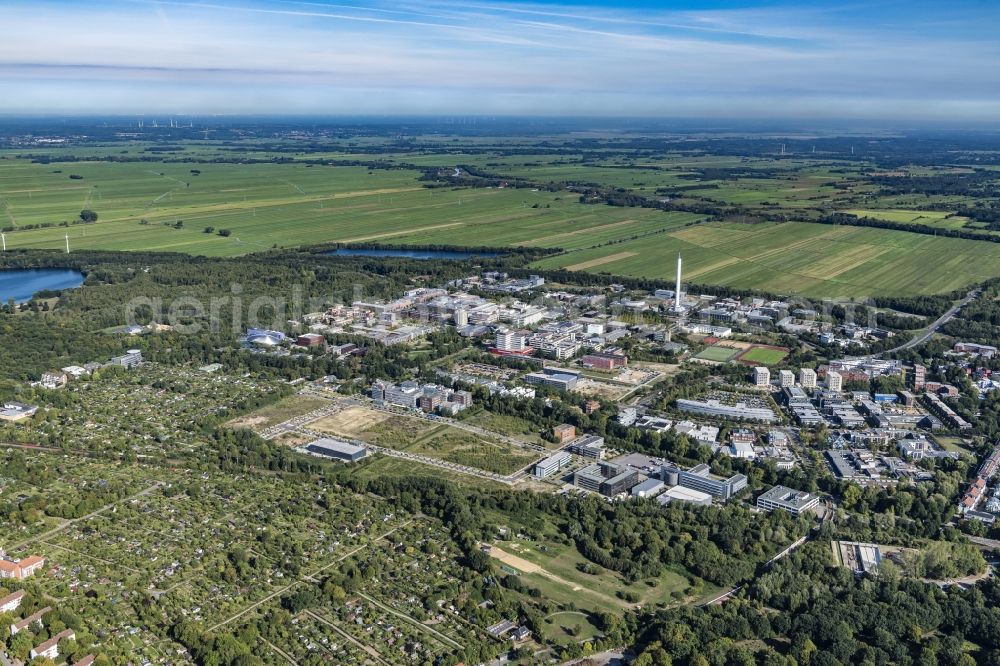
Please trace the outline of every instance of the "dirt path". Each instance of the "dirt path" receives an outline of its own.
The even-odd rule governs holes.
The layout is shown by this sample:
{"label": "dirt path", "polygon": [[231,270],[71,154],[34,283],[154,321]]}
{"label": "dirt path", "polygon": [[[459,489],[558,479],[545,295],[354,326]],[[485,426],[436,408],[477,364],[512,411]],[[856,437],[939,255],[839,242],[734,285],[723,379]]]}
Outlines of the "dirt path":
{"label": "dirt path", "polygon": [[345,243],[354,243],[396,236],[408,235],[414,233],[466,225],[462,222],[456,222],[445,224],[433,225],[389,232],[345,239],[337,239],[338,242]]}
{"label": "dirt path", "polygon": [[540,566],[516,555],[507,552],[495,546],[491,546],[490,555],[494,558],[507,565],[524,573],[540,575],[553,581],[570,588],[574,591],[581,591],[583,588],[549,572]]}
{"label": "dirt path", "polygon": [[327,626],[348,641],[355,645],[381,664],[386,664],[386,662],[375,648],[362,643],[352,636],[342,630],[332,622],[321,616],[311,610],[307,609],[304,613],[313,619]]}

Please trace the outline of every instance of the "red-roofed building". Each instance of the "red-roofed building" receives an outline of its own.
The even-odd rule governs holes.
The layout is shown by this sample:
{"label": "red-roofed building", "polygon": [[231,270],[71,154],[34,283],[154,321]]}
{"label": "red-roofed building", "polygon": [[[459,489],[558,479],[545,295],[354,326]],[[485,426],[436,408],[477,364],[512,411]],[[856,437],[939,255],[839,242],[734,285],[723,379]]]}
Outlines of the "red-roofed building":
{"label": "red-roofed building", "polygon": [[75,632],[71,629],[66,629],[40,644],[30,651],[30,658],[45,657],[53,659],[59,656],[58,644],[62,639],[75,640]]}
{"label": "red-roofed building", "polygon": [[0,613],[11,612],[17,609],[20,605],[23,598],[27,593],[23,590],[19,590],[1,599],[0,600]]}
{"label": "red-roofed building", "polygon": [[38,556],[31,556],[20,560],[0,559],[0,578],[10,578],[20,580],[31,576],[43,567],[45,563],[45,558]]}
{"label": "red-roofed building", "polygon": [[48,605],[35,613],[11,625],[10,632],[12,636],[27,628],[28,628],[37,623],[42,625],[42,618],[44,614],[52,610]]}

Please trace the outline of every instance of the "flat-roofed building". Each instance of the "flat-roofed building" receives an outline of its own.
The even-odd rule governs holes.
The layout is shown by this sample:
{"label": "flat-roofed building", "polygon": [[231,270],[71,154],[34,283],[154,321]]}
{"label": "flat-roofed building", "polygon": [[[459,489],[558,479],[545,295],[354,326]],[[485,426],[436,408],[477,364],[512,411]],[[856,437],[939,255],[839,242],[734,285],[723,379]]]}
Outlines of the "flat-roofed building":
{"label": "flat-roofed building", "polygon": [[569,444],[568,448],[571,453],[589,458],[599,459],[603,459],[605,454],[605,447],[604,438],[593,434],[586,434],[572,440]]}
{"label": "flat-roofed building", "polygon": [[609,462],[599,462],[585,467],[574,473],[574,485],[609,497],[613,497],[628,491],[638,483],[639,473],[629,467]]}
{"label": "flat-roofed building", "polygon": [[997,355],[998,351],[997,347],[993,346],[968,342],[959,342],[954,345],[954,352],[974,355],[978,355],[991,358]]}
{"label": "flat-roofed building", "polygon": [[736,474],[726,479],[710,475],[710,467],[706,464],[700,464],[688,470],[680,472],[678,476],[678,485],[704,492],[722,499],[729,499],[741,490],[746,487],[748,480],[744,474]]}
{"label": "flat-roofed building", "polygon": [[674,425],[674,431],[679,435],[685,435],[689,440],[693,440],[699,444],[707,446],[714,446],[717,442],[720,430],[718,427],[701,424],[696,424],[691,421],[684,420],[679,422]]}
{"label": "flat-roofed building", "polygon": [[635,486],[631,489],[631,496],[641,498],[649,498],[654,496],[663,491],[666,486],[662,480],[653,478],[649,478]]}
{"label": "flat-roofed building", "polygon": [[579,373],[562,369],[550,368],[546,368],[540,371],[531,373],[524,376],[524,381],[530,384],[545,385],[553,387],[562,390],[571,391],[575,388],[579,380]]}
{"label": "flat-roofed building", "polygon": [[725,402],[717,398],[695,399],[682,398],[675,401],[678,409],[692,413],[731,419],[740,419],[767,422],[777,421],[777,416],[771,408],[761,404],[752,404],[745,400],[738,400]]}
{"label": "flat-roofed building", "polygon": [[534,350],[529,344],[529,333],[525,331],[505,329],[499,329],[496,334],[494,350],[497,353],[503,355],[528,355]]}
{"label": "flat-roofed building", "polygon": [[763,493],[757,498],[757,506],[765,511],[783,510],[796,517],[807,511],[813,511],[819,506],[819,498],[807,492],[792,489],[778,485]]}
{"label": "flat-roofed building", "polygon": [[38,410],[37,406],[14,401],[8,401],[3,403],[0,413],[0,420],[14,422],[26,419],[34,415]]}
{"label": "flat-roofed building", "polygon": [[779,371],[779,385],[781,388],[785,388],[794,386],[795,381],[795,377],[794,373],[787,369],[783,369]]}
{"label": "flat-roofed building", "polygon": [[817,376],[815,370],[808,368],[801,368],[799,372],[799,384],[804,389],[815,389],[817,385]]}
{"label": "flat-roofed building", "polygon": [[752,376],[754,385],[760,388],[765,388],[769,386],[771,377],[769,369],[763,366],[758,366],[753,368]]}
{"label": "flat-roofed building", "polygon": [[314,348],[321,348],[325,346],[326,340],[324,336],[316,333],[306,333],[298,336],[296,339],[296,344],[303,347]]}
{"label": "flat-roofed building", "polygon": [[563,423],[553,427],[553,434],[558,443],[565,443],[575,438],[576,434],[575,426]]}
{"label": "flat-roofed building", "polygon": [[660,504],[665,505],[674,502],[683,502],[693,504],[699,506],[711,506],[713,499],[712,495],[698,490],[678,485],[670,488],[665,492],[659,495],[656,499]]}
{"label": "flat-roofed building", "polygon": [[365,446],[339,440],[328,438],[321,438],[309,443],[303,447],[304,451],[314,455],[341,460],[347,462],[355,462],[364,458],[367,454],[369,450]]}
{"label": "flat-roofed building", "polygon": [[829,391],[840,392],[843,390],[843,376],[838,372],[832,370],[828,370],[826,376],[826,386]]}
{"label": "flat-roofed building", "polygon": [[596,352],[586,355],[581,359],[581,363],[585,366],[599,369],[609,371],[619,368],[627,367],[628,359],[626,355],[619,349],[609,349],[602,352]]}
{"label": "flat-roofed building", "polygon": [[140,350],[136,349],[131,349],[122,355],[113,357],[109,360],[111,365],[116,365],[130,369],[142,363],[144,361]]}
{"label": "flat-roofed building", "polygon": [[571,455],[565,451],[559,451],[536,463],[533,469],[533,473],[536,478],[544,478],[560,470],[568,465],[572,459]]}

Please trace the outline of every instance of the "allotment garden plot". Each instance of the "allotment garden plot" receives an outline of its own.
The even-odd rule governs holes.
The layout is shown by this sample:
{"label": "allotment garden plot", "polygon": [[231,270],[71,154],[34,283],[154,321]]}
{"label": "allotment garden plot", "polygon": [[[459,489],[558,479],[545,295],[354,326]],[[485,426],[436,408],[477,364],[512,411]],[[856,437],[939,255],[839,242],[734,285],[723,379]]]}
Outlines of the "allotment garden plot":
{"label": "allotment garden plot", "polygon": [[163,366],[153,363],[147,363],[128,371],[111,371],[98,378],[72,383],[60,391],[58,406],[45,412],[44,418],[7,428],[10,432],[9,439],[54,446],[66,446],[76,450],[129,452],[141,458],[158,458],[196,453],[204,446],[208,438],[206,428],[245,410],[246,406],[278,398],[288,389],[278,382],[223,374],[207,374],[192,368]]}
{"label": "allotment garden plot", "polygon": [[323,491],[259,478],[211,477],[187,474],[97,516],[72,524],[57,534],[39,540],[33,545],[60,567],[55,580],[83,590],[93,589],[100,595],[111,595],[120,584],[156,598],[162,610],[210,624],[222,622],[293,584],[298,576],[326,568],[355,548],[362,547],[407,519],[385,502],[330,490]]}

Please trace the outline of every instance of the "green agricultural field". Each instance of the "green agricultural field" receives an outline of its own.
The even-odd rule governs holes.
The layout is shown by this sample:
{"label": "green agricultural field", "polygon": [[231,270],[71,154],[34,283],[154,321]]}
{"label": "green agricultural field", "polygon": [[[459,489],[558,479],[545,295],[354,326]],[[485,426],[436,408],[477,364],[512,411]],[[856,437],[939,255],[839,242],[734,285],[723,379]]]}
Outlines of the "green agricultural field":
{"label": "green agricultural field", "polygon": [[727,362],[737,355],[738,349],[726,347],[710,346],[693,356],[694,359],[718,362]]}
{"label": "green agricultural field", "polygon": [[[330,242],[374,241],[411,244],[522,245],[576,249],[672,229],[704,219],[699,215],[579,204],[577,194],[491,188],[424,188],[417,171],[282,164],[242,164],[76,162],[44,164],[9,158],[0,160],[0,225],[7,227],[7,248],[62,249],[68,233],[71,249],[163,250],[215,256],[234,256],[271,248]],[[75,220],[83,209],[93,209],[100,217],[96,224],[30,228]],[[224,229],[230,232],[225,238],[217,233]]]}
{"label": "green agricultural field", "polygon": [[719,284],[764,290],[780,294],[802,294],[815,297],[843,297],[864,298],[874,294],[895,295],[932,294],[959,289],[973,282],[1000,276],[1000,243],[947,238],[882,229],[790,222],[753,225],[716,223],[699,225],[612,246],[567,253],[539,260],[535,265],[542,269],[564,268],[619,275],[671,279],[675,268],[672,259],[679,251],[684,258],[685,279],[695,284]]}

